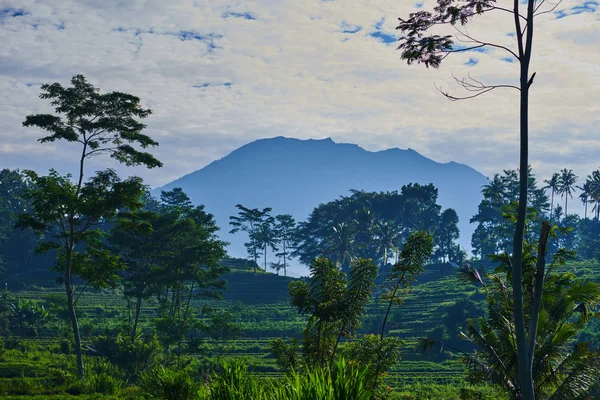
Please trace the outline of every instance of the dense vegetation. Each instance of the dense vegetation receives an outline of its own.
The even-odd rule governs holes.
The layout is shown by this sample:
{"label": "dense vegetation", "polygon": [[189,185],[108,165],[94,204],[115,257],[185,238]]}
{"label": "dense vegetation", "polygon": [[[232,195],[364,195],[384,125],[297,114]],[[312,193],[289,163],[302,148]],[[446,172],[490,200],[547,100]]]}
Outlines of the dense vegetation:
{"label": "dense vegetation", "polygon": [[[248,261],[228,258],[212,214],[201,205],[193,205],[181,189],[163,191],[159,199],[152,198],[139,177],[123,179],[110,169],[85,177],[86,159],[104,153],[127,165],[162,166],[145,148],[159,144],[141,133],[150,110],[141,109],[138,98],[122,93],[101,94],[81,76],[75,76],[69,89],[58,84],[42,85],[42,99],[50,99],[56,113],[27,116],[24,124],[50,132],[41,142],[67,141],[81,147],[76,179],[51,170],[47,176],[31,171],[6,170],[0,171],[0,237],[4,291],[0,298],[0,395],[101,396],[108,398],[215,399],[445,399],[521,398],[513,296],[512,234],[519,221],[519,171],[504,171],[483,188],[483,201],[471,222],[479,224],[472,238],[474,256],[470,261],[458,245],[458,215],[437,205],[437,189],[432,185],[407,184],[397,192],[358,192],[316,207],[304,222],[296,223],[289,215],[238,205],[238,214],[230,217],[231,230],[247,234]],[[600,171],[593,172],[580,190],[586,212],[583,218],[567,213],[568,201],[576,187],[576,177],[567,169],[547,180],[542,189],[528,168],[528,206],[524,228],[522,284],[535,394],[538,399],[574,399],[597,395],[600,371],[600,340],[597,314],[600,301],[599,229]],[[285,277],[290,257],[310,266],[310,278],[294,279]],[[565,212],[553,203],[555,193],[565,198]],[[267,272],[270,252],[278,259],[270,264],[278,275]],[[587,218],[587,204],[594,204],[595,217]]]}

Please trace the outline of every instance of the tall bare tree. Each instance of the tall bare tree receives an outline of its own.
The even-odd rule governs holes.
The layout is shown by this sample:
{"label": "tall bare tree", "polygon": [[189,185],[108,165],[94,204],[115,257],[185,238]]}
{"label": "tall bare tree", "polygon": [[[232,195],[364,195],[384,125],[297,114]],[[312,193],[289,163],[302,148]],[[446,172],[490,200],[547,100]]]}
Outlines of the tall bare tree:
{"label": "tall bare tree", "polygon": [[[523,247],[527,210],[528,184],[529,126],[529,93],[536,74],[529,71],[534,43],[534,19],[541,14],[552,12],[560,3],[551,3],[545,0],[513,0],[511,8],[507,8],[493,0],[437,0],[437,6],[432,11],[422,10],[411,14],[407,20],[400,18],[398,28],[402,33],[398,49],[402,51],[401,58],[409,64],[421,63],[428,67],[438,68],[444,59],[452,53],[487,48],[503,51],[518,62],[520,67],[518,84],[488,84],[473,78],[455,78],[458,84],[469,92],[465,97],[458,97],[438,89],[450,100],[470,99],[497,89],[509,89],[518,91],[520,98],[519,106],[520,146],[518,210],[513,240],[512,269],[513,304],[520,392],[523,400],[531,400],[535,398],[533,387],[532,368],[535,343],[535,334],[528,333],[526,328],[523,295]],[[511,48],[504,45],[473,37],[464,27],[475,16],[490,13],[497,13],[505,15],[512,21],[514,29],[515,46]],[[448,25],[455,29],[455,35],[441,35],[430,32],[430,28],[443,26]],[[544,269],[536,273],[536,298],[541,297]],[[533,312],[528,325],[537,327],[537,312]],[[454,40],[466,42],[468,46],[456,46]],[[534,305],[539,305],[539,301],[534,301]]]}

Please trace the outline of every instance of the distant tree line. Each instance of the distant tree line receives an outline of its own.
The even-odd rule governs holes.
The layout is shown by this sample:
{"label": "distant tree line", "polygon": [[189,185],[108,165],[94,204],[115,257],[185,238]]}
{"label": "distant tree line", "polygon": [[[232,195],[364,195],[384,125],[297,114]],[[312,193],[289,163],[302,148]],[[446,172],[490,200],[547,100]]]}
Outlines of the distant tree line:
{"label": "distant tree line", "polygon": [[[554,251],[563,247],[575,250],[579,258],[592,259],[600,257],[600,170],[593,171],[581,186],[576,185],[578,177],[570,170],[565,168],[544,181],[545,186],[540,187],[530,167],[528,173],[528,216],[525,234],[530,243],[538,233],[536,228],[545,220],[557,227],[558,239],[549,243],[549,250]],[[488,184],[482,188],[483,199],[479,205],[477,214],[469,221],[477,224],[471,239],[474,256],[487,263],[491,263],[486,255],[497,255],[511,252],[514,226],[510,218],[505,218],[518,206],[518,170],[504,170],[502,174],[495,174]],[[570,198],[575,194],[576,190],[580,190],[578,198],[584,205],[584,216],[567,212]],[[558,203],[559,198],[564,201],[564,207]],[[592,215],[588,217],[588,210],[592,211]]]}
{"label": "distant tree line", "polygon": [[432,260],[462,262],[466,255],[456,242],[459,237],[458,216],[455,210],[450,208],[445,210],[437,203],[438,191],[432,184],[424,185],[414,183],[402,186],[401,192],[369,192],[352,190],[351,194],[316,207],[305,222],[296,223],[289,215],[271,216],[271,208],[251,209],[238,204],[238,215],[229,217],[233,233],[244,231],[249,239],[245,244],[249,257],[256,261],[263,255],[265,270],[267,265],[267,253],[270,248],[280,260],[272,265],[275,269],[281,266],[285,269],[290,258],[295,256],[303,265],[311,265],[314,259],[322,256],[328,259],[344,272],[348,272],[353,259],[369,258],[384,266],[397,262],[403,244],[412,232],[423,230],[430,232],[434,236],[435,248]]}

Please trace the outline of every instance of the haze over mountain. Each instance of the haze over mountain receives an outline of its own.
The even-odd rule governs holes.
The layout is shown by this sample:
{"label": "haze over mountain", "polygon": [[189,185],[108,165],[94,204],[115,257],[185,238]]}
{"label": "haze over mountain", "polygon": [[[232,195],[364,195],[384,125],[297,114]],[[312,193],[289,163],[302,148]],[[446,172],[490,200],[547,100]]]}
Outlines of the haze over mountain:
{"label": "haze over mountain", "polygon": [[[234,257],[247,257],[243,244],[247,239],[243,233],[229,234],[229,216],[237,214],[236,203],[252,208],[273,207],[273,215],[289,213],[298,221],[304,221],[316,206],[348,194],[351,189],[370,191],[399,191],[403,185],[413,182],[424,184],[433,183],[439,190],[438,202],[444,208],[454,208],[459,215],[460,245],[470,251],[470,240],[474,227],[469,224],[469,219],[476,213],[481,197],[481,187],[487,183],[487,177],[466,165],[453,162],[439,163],[425,157],[411,149],[404,150],[396,148],[375,152],[366,151],[357,145],[337,143],[328,138],[321,140],[303,140],[281,137],[255,141],[243,146],[221,159],[155,190],[154,194],[159,195],[160,191],[180,187],[189,195],[194,204],[204,204],[207,211],[215,215],[217,224],[222,228],[218,236],[231,243],[227,252]],[[297,266],[291,268],[292,273],[305,273],[307,269]]]}

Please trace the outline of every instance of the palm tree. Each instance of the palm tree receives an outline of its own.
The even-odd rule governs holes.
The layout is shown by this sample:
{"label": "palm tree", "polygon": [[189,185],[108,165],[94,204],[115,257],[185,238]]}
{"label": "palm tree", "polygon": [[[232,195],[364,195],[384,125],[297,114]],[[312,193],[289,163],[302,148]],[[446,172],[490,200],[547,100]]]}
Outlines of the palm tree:
{"label": "palm tree", "polygon": [[553,204],[553,198],[556,191],[557,194],[559,190],[560,176],[558,173],[554,173],[550,179],[543,180],[545,181],[543,182],[547,184],[542,188],[546,189],[550,189],[551,191],[551,205],[550,210],[551,210],[550,214],[552,219],[552,213],[554,209]]}
{"label": "palm tree", "polygon": [[592,189],[592,183],[588,180],[582,185],[584,186],[577,186],[577,188],[582,191],[581,192],[579,196],[579,199],[583,202],[584,206],[584,219],[587,219],[587,210],[589,201],[590,201]]}
{"label": "palm tree", "polygon": [[598,222],[598,218],[600,214],[600,170],[595,170],[597,171],[593,171],[591,175],[588,175],[586,183],[589,183],[590,187],[590,198],[591,202],[595,203],[594,208],[593,206],[592,212],[595,212],[596,217],[596,221]]}
{"label": "palm tree", "polygon": [[255,240],[260,243],[264,252],[264,264],[265,272],[267,269],[267,248],[270,247],[272,251],[278,251],[277,245],[279,241],[279,235],[277,230],[275,227],[275,219],[271,216],[267,215],[265,219],[261,223],[256,234]]}
{"label": "palm tree", "polygon": [[387,266],[389,250],[395,248],[395,244],[400,240],[401,233],[396,223],[392,221],[377,221],[374,229],[376,236],[375,240],[377,253],[383,256],[383,266]]}
{"label": "palm tree", "polygon": [[561,198],[564,194],[565,198],[565,218],[568,214],[568,197],[572,197],[572,192],[575,187],[576,182],[578,177],[571,170],[567,170],[565,167],[561,172],[559,182],[559,191],[557,191],[561,194]]}
{"label": "palm tree", "polygon": [[[582,399],[593,388],[600,373],[600,350],[591,348],[588,342],[577,342],[578,336],[592,319],[600,303],[600,284],[579,279],[572,273],[552,273],[553,267],[566,264],[559,255],[548,268],[543,287],[536,340],[532,369],[536,399]],[[487,298],[487,316],[468,320],[465,331],[460,333],[461,338],[470,342],[478,348],[475,352],[469,353],[442,342],[430,339],[419,340],[420,350],[429,350],[438,343],[462,355],[469,368],[471,382],[489,382],[507,392],[511,400],[519,399],[521,395],[518,382],[512,297],[512,291],[505,278],[500,274],[483,276],[474,268],[467,264],[460,271],[462,277],[483,288]],[[531,255],[523,268],[535,274],[537,247],[526,243],[526,252]],[[504,271],[508,272],[511,267],[508,255],[503,262]]]}
{"label": "palm tree", "polygon": [[331,235],[327,239],[327,248],[324,255],[336,264],[335,265],[343,271],[347,271],[352,261],[355,257],[355,247],[354,230],[351,225],[342,222],[335,225],[332,229]]}

